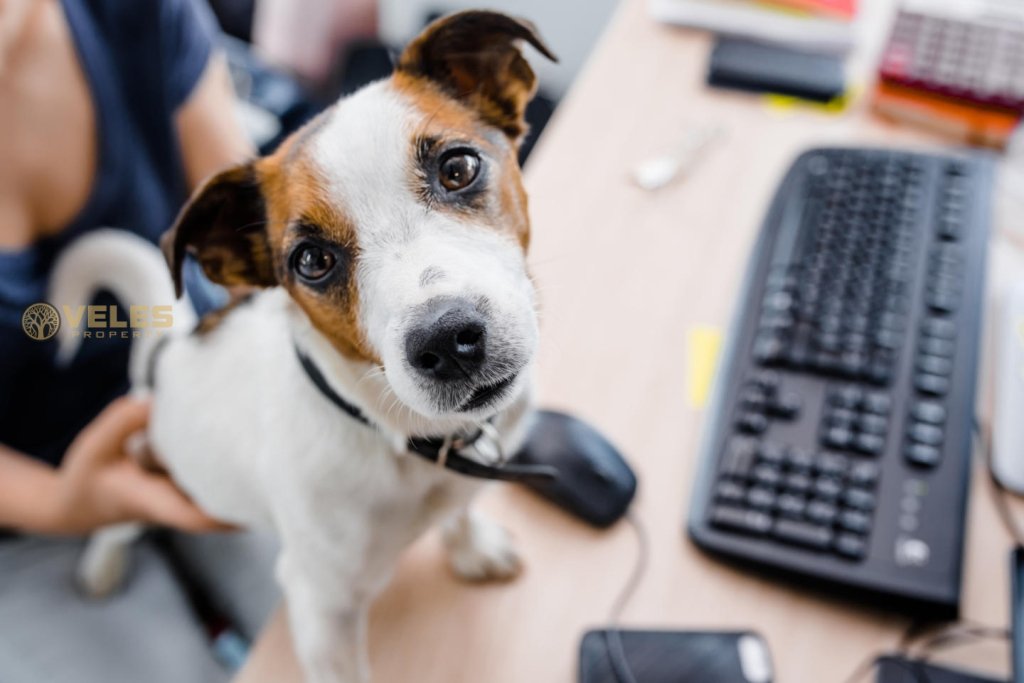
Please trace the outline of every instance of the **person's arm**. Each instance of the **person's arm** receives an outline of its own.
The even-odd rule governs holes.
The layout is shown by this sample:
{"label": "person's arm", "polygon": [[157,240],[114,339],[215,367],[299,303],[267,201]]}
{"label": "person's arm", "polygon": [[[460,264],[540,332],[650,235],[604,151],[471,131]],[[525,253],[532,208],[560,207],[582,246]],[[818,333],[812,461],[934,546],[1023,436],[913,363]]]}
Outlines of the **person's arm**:
{"label": "person's arm", "polygon": [[125,443],[128,438],[145,427],[148,417],[148,403],[122,397],[113,402],[80,432],[66,452],[61,466],[55,469],[4,446],[0,446],[0,526],[35,533],[65,535],[87,533],[103,526],[128,521],[152,522],[191,531],[222,529],[226,527],[208,517],[181,493],[166,476],[146,471],[127,453]]}
{"label": "person's arm", "polygon": [[231,165],[245,161],[255,155],[255,149],[245,133],[238,113],[236,100],[225,59],[222,54],[214,53],[210,57],[199,80],[192,91],[176,113],[175,119],[188,185],[193,190],[207,177]]}
{"label": "person's arm", "polygon": [[50,504],[41,502],[56,500],[57,478],[54,469],[4,446],[0,445],[0,527],[16,528],[21,530],[38,532],[50,526]]}

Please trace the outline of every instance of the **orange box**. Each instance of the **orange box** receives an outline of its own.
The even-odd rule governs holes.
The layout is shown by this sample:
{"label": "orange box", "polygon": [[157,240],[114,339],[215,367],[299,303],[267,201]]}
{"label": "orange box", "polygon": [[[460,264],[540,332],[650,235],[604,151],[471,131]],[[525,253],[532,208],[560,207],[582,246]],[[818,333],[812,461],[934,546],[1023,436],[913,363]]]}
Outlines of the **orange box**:
{"label": "orange box", "polygon": [[1021,120],[1020,114],[1003,109],[983,107],[932,93],[917,90],[882,81],[876,85],[872,108],[879,114],[894,121],[915,124],[972,145],[1003,149]]}

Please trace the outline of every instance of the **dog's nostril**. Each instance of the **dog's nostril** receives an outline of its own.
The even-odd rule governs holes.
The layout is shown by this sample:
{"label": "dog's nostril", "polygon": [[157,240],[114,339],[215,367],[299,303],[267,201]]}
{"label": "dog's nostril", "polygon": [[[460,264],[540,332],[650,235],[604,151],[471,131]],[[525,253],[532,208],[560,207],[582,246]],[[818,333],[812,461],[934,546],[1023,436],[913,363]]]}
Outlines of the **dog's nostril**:
{"label": "dog's nostril", "polygon": [[431,370],[437,367],[440,362],[440,358],[437,354],[429,352],[423,352],[417,359],[417,364],[419,368],[426,370]]}
{"label": "dog's nostril", "polygon": [[474,329],[465,329],[456,334],[456,343],[460,346],[473,346],[477,344],[481,336],[481,331]]}

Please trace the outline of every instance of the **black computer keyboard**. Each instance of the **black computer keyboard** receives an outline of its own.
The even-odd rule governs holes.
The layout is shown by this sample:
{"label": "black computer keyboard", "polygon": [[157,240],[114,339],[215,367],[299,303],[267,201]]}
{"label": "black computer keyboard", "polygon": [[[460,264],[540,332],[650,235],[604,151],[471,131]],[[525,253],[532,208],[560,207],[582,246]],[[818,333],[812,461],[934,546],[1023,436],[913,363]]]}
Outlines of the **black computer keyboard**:
{"label": "black computer keyboard", "polygon": [[910,612],[951,615],[958,609],[983,280],[987,241],[990,164],[979,158],[864,149],[816,149],[802,155],[791,167],[772,204],[747,271],[747,282],[718,378],[688,527],[697,545],[724,556],[799,575],[815,583],[842,587],[848,596],[878,598],[886,605]]}

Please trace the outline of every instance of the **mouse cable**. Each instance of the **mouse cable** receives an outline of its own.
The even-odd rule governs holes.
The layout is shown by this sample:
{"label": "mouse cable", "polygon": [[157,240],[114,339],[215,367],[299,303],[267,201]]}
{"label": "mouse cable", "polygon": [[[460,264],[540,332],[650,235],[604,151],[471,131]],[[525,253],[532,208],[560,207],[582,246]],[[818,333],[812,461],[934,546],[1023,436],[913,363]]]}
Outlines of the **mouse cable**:
{"label": "mouse cable", "polygon": [[647,530],[633,508],[626,513],[626,520],[634,531],[637,545],[637,554],[633,569],[612,606],[609,616],[610,625],[605,634],[606,647],[613,672],[619,683],[638,683],[627,660],[621,638],[620,623],[621,617],[636,591],[647,569],[650,557],[650,545]]}

